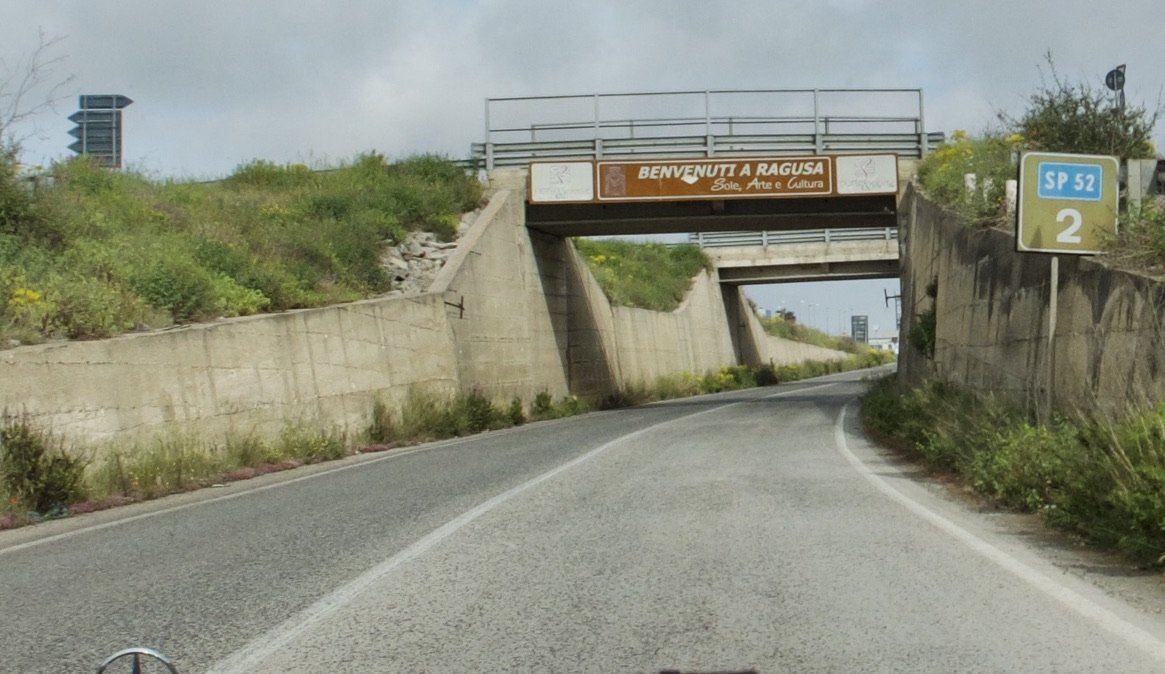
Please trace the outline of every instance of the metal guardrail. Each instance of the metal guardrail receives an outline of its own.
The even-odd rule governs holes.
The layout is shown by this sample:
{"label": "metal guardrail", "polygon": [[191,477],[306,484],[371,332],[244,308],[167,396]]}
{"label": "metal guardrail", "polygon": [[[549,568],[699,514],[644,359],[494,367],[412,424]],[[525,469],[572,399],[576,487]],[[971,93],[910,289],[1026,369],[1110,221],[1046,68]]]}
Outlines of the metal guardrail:
{"label": "metal guardrail", "polygon": [[897,228],[893,227],[880,228],[818,229],[791,231],[763,231],[705,232],[689,233],[687,242],[697,244],[702,248],[767,246],[808,243],[827,243],[846,241],[897,240],[898,236]]}
{"label": "metal guardrail", "polygon": [[[793,90],[721,90],[500,98],[485,100],[485,141],[471,145],[472,161],[486,168],[523,165],[538,159],[592,159],[646,156],[708,156],[837,154],[882,152],[920,158],[946,138],[942,133],[926,132],[922,89],[801,89]],[[855,109],[868,113],[855,116]]]}

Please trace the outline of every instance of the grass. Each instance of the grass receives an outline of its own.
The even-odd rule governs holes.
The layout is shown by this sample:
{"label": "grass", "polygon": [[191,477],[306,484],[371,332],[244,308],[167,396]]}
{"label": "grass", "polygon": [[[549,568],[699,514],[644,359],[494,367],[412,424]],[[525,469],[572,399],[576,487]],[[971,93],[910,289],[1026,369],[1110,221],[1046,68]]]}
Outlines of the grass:
{"label": "grass", "polygon": [[402,239],[410,230],[428,230],[447,240],[453,237],[461,214],[478,206],[482,191],[477,181],[451,162],[429,155],[390,163],[378,154],[365,154],[331,171],[311,171],[301,165],[281,166],[259,160],[245,165],[223,180],[213,183],[154,181],[136,173],[105,170],[81,158],[52,166],[51,175],[32,190],[16,178],[14,161],[0,161],[0,343],[32,343],[55,338],[83,339],[102,338],[138,329],[295,308],[314,307],[373,296],[391,289],[391,280],[380,264],[381,249]]}
{"label": "grass", "polygon": [[1157,275],[1165,274],[1165,201],[1148,198],[1141,202],[1139,206],[1130,207],[1120,220],[1117,236],[1104,243],[1106,257],[1116,263]]}
{"label": "grass", "polygon": [[1040,514],[1049,525],[1077,534],[1093,544],[1116,550],[1140,565],[1165,566],[1165,419],[1165,403],[1119,419],[1057,417],[1048,423],[1039,423],[1029,411],[1003,398],[976,395],[945,385],[933,383],[915,390],[901,390],[892,377],[876,384],[862,402],[862,417],[868,432],[890,445],[915,454],[936,470],[960,476],[975,492],[1004,507]]}
{"label": "grass", "polygon": [[814,345],[824,348],[861,355],[872,349],[868,346],[858,342],[851,337],[830,335],[816,329],[798,323],[795,318],[778,315],[760,319],[761,323],[767,334],[785,339]]}
{"label": "grass", "polygon": [[611,304],[668,312],[677,309],[690,287],[693,278],[702,271],[712,271],[712,263],[697,245],[687,244],[672,246],[656,243],[637,243],[615,240],[575,239],[575,244]]}

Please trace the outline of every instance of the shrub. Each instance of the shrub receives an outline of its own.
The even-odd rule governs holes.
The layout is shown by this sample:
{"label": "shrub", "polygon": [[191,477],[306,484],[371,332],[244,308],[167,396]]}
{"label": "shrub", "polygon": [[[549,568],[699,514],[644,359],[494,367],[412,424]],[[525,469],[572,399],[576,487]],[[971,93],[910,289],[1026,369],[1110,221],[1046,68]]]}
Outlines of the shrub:
{"label": "shrub", "polygon": [[10,235],[19,240],[32,241],[48,244],[55,244],[59,242],[59,236],[44,230],[45,220],[42,213],[37,211],[32,193],[21,181],[18,175],[19,163],[17,159],[15,149],[0,139],[0,234]]}
{"label": "shrub", "polygon": [[378,397],[374,400],[370,423],[366,433],[370,441],[377,443],[388,443],[398,439],[398,433],[390,408]]}
{"label": "shrub", "polygon": [[[975,221],[983,223],[996,222],[1002,215],[1001,206],[1007,180],[1016,179],[1018,155],[1023,145],[1023,137],[1018,134],[1005,135],[989,133],[979,138],[971,138],[964,131],[956,130],[951,139],[931,153],[920,164],[918,170],[919,182],[925,192],[938,202],[965,215]],[[965,181],[966,174],[975,175],[976,190],[968,194]]]}
{"label": "shrub", "polygon": [[549,418],[553,408],[553,399],[549,392],[545,391],[540,391],[535,397],[532,406],[531,413],[534,419],[540,419]]}
{"label": "shrub", "polygon": [[281,433],[279,448],[280,455],[301,458],[310,462],[333,460],[341,458],[348,452],[341,436],[303,426],[289,426]]}
{"label": "shrub", "polygon": [[536,394],[530,416],[535,420],[553,419],[582,414],[593,410],[594,406],[589,401],[574,395],[567,395],[556,402],[548,392],[544,391]]}
{"label": "shrub", "polygon": [[130,278],[131,287],[152,306],[168,311],[175,322],[188,322],[212,313],[214,278],[206,269],[183,257],[175,256],[168,259],[159,260]]}
{"label": "shrub", "polygon": [[277,462],[285,458],[280,449],[252,434],[228,439],[223,452],[224,468],[235,469],[260,466]]}
{"label": "shrub", "polygon": [[1080,418],[1072,422],[1060,417],[1047,424],[1036,424],[1021,407],[1000,398],[978,396],[935,383],[910,391],[899,391],[890,378],[876,384],[862,401],[862,420],[873,434],[920,453],[932,467],[959,473],[971,487],[1001,504],[1041,513],[1049,524],[1081,534],[1093,543],[1118,549],[1134,561],[1146,564],[1165,564],[1165,470],[1165,405],[1117,421]]}
{"label": "shrub", "polygon": [[[1122,159],[1155,156],[1150,138],[1160,113],[1137,106],[1116,106],[1107,93],[1083,83],[1073,85],[1058,76],[1049,54],[1052,83],[1042,87],[1030,96],[1026,110],[1018,116],[998,113],[1003,129],[972,138],[957,130],[948,142],[927,156],[919,166],[919,182],[928,195],[944,206],[964,214],[977,223],[1011,225],[1011,218],[1002,218],[1001,207],[1005,181],[1016,177],[1018,155],[1025,150],[1086,154],[1112,155]],[[976,174],[978,189],[969,195],[965,189],[963,175]]]}
{"label": "shrub", "polygon": [[250,315],[258,313],[271,305],[270,300],[260,291],[244,287],[230,277],[220,274],[215,274],[211,277],[211,286],[209,290],[209,300],[210,308],[214,314],[225,317]]}
{"label": "shrub", "polygon": [[269,161],[256,159],[246,164],[241,165],[223,182],[232,187],[245,187],[282,190],[286,190],[306,183],[314,179],[309,171],[301,170],[298,165],[283,167]]}
{"label": "shrub", "polygon": [[1154,156],[1151,138],[1160,111],[1151,112],[1141,106],[1117,106],[1110,95],[1085,83],[1073,84],[1059,77],[1049,53],[1047,59],[1052,78],[1051,86],[1046,84],[1029,97],[1028,109],[1017,119],[1001,113],[1000,118],[1026,140],[1029,149],[1053,152],[1111,155],[1123,159]]}
{"label": "shrub", "polygon": [[1165,203],[1147,199],[1140,202],[1139,206],[1130,206],[1127,213],[1122,216],[1117,238],[1105,243],[1106,252],[1115,258],[1159,273],[1165,266]]}
{"label": "shrub", "polygon": [[525,424],[527,420],[521,399],[515,396],[511,401],[507,411],[508,420],[512,426],[519,426]]}
{"label": "shrub", "polygon": [[86,460],[66,450],[59,441],[47,433],[34,428],[26,418],[5,414],[0,424],[0,478],[12,504],[42,514],[58,511],[84,497],[83,478]]}
{"label": "shrub", "polygon": [[928,359],[934,358],[937,341],[937,293],[938,289],[937,278],[927,285],[925,292],[927,296],[931,298],[931,305],[927,309],[919,311],[916,315],[916,322],[910,329],[907,336],[907,342],[922,355]]}

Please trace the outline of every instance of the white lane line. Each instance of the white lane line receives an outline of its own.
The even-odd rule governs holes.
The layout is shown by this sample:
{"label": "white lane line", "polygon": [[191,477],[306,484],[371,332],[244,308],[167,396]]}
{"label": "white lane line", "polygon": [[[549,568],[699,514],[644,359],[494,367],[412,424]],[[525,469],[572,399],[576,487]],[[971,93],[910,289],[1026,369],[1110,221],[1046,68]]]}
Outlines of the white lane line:
{"label": "white lane line", "polygon": [[420,556],[452,536],[462,528],[506,502],[530,489],[594,458],[615,446],[666,425],[719,411],[740,403],[734,402],[648,426],[610,441],[578,457],[508,490],[480,504],[443,525],[396,554],[318,600],[313,604],[220,661],[209,670],[207,674],[245,674],[286,646],[301,634],[333,613],[350,603],[371,586],[401,566]]}
{"label": "white lane line", "polygon": [[1165,643],[1157,637],[1019,560],[903,494],[877,475],[849,449],[844,428],[845,417],[850,404],[846,404],[841,410],[835,423],[835,441],[837,449],[858,472],[879,491],[945,533],[953,537],[979,554],[1075,612],[1154,658],[1165,661]]}

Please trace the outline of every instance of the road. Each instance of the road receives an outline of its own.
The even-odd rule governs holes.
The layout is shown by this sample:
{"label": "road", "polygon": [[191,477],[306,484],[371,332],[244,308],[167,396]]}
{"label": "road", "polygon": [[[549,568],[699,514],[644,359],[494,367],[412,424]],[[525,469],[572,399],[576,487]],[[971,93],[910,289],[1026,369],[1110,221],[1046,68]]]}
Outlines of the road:
{"label": "road", "polygon": [[391,453],[368,455],[129,507],[0,534],[0,670],[7,672],[91,672],[106,655],[130,645],[152,646],[171,656],[182,672],[621,672],[757,670],[761,672],[1156,672],[1165,667],[1165,598],[1158,579],[1053,543],[1014,516],[977,508],[867,443],[857,423],[858,374],[847,374],[787,385],[676,401],[549,422]]}

